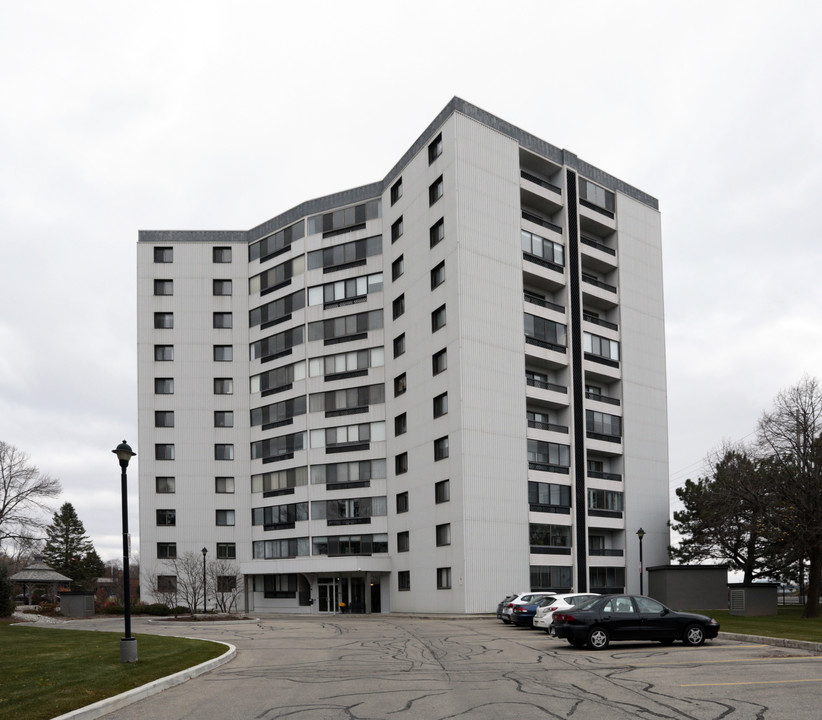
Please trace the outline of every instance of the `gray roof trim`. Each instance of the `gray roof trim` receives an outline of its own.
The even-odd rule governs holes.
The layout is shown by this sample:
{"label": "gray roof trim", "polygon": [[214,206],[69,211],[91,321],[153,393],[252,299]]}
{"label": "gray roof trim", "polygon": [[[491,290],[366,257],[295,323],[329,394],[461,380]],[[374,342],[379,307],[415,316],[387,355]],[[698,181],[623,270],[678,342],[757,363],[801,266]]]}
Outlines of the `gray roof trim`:
{"label": "gray roof trim", "polygon": [[304,217],[325,212],[332,209],[366,201],[380,196],[394,179],[418,152],[428,143],[452,113],[458,112],[503,134],[514,140],[522,147],[561,165],[566,165],[578,171],[580,175],[614,192],[620,192],[658,211],[660,207],[656,198],[577,158],[575,154],[550,144],[494,115],[455,96],[449,102],[398,161],[381,181],[306,201],[246,231],[139,231],[138,241],[155,243],[187,241],[196,242],[253,242],[292,224]]}

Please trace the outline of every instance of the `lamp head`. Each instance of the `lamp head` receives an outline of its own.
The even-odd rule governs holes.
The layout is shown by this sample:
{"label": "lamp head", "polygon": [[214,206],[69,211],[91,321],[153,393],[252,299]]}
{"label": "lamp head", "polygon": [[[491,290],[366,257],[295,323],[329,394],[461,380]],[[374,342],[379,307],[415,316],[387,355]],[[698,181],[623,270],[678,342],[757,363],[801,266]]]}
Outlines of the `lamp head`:
{"label": "lamp head", "polygon": [[646,533],[640,526],[640,528],[636,533],[640,540],[642,540]]}
{"label": "lamp head", "polygon": [[203,555],[204,559],[205,558],[208,552],[208,549],[205,547],[203,547],[201,551]]}
{"label": "lamp head", "polygon": [[117,446],[117,448],[111,451],[117,455],[121,467],[125,468],[128,466],[130,459],[136,455],[124,439],[123,442]]}

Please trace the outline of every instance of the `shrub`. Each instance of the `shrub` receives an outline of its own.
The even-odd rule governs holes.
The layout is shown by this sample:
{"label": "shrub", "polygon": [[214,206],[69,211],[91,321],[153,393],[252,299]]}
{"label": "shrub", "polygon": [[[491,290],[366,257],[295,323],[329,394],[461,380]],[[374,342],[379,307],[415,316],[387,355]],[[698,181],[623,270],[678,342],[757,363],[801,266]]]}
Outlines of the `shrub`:
{"label": "shrub", "polygon": [[12,584],[9,580],[7,570],[5,565],[0,565],[0,617],[4,617],[11,616],[14,610],[14,603],[12,599]]}

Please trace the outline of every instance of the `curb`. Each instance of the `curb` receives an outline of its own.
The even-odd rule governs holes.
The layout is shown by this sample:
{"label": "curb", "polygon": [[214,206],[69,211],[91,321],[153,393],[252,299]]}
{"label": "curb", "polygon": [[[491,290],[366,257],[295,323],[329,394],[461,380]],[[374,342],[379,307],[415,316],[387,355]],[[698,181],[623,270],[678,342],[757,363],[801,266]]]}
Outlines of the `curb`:
{"label": "curb", "polygon": [[[152,681],[136,688],[53,718],[51,720],[92,720],[151,696],[212,670],[228,662],[236,656],[237,651],[235,646],[221,641],[207,640],[207,642],[215,642],[229,648],[222,655],[174,674]],[[190,639],[203,639],[201,638],[186,638]]]}
{"label": "curb", "polygon": [[822,653],[822,643],[817,642],[805,641],[791,639],[762,636],[748,635],[719,631],[719,637],[723,639],[762,644],[772,645],[772,646],[806,650],[813,652]]}

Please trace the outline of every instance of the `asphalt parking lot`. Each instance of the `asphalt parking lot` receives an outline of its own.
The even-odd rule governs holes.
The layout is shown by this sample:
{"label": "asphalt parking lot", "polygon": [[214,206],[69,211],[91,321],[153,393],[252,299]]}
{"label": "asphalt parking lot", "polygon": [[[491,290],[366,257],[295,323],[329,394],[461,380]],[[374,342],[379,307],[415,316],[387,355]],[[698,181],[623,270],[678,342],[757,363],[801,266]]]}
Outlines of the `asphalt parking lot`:
{"label": "asphalt parking lot", "polygon": [[[537,630],[511,627],[491,618],[433,619],[390,615],[308,617],[279,615],[260,618],[255,624],[148,626],[141,620],[135,627],[135,633],[177,634],[221,640],[237,646],[237,658],[221,667],[115,712],[116,720],[218,720],[233,719],[348,720],[398,718],[442,719],[569,718],[576,720],[613,720],[635,718],[802,720],[822,718],[822,655],[798,649],[776,647],[719,638],[698,648],[654,643],[613,643],[605,652],[576,649]],[[118,630],[116,620],[93,620],[67,624],[76,627]]]}

